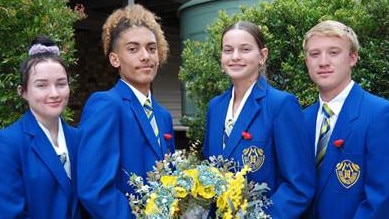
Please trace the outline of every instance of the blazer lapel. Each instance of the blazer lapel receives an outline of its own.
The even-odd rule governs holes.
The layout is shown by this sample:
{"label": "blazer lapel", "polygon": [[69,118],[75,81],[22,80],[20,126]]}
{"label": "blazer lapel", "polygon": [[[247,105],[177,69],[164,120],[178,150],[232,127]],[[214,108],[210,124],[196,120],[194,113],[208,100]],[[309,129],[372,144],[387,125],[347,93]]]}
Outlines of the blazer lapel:
{"label": "blazer lapel", "polygon": [[305,110],[304,111],[304,115],[307,127],[307,131],[310,144],[313,147],[315,147],[316,128],[317,112],[318,114],[319,106],[319,102],[315,102],[315,103]]}
{"label": "blazer lapel", "polygon": [[139,123],[142,130],[147,140],[157,156],[162,160],[163,156],[161,148],[158,143],[157,139],[147,117],[143,107],[139,102],[137,98],[130,88],[123,81],[119,80],[116,87],[119,93],[122,97],[123,99],[127,100],[129,104],[129,108],[134,112],[135,117]]}
{"label": "blazer lapel", "polygon": [[31,112],[28,112],[27,115],[26,120],[24,120],[24,126],[25,132],[32,136],[31,146],[33,150],[46,166],[53,174],[54,178],[58,181],[59,185],[63,188],[70,201],[72,191],[70,179],[68,178],[66,173],[51,144],[44,133],[39,126],[37,122]]}
{"label": "blazer lapel", "polygon": [[[330,177],[334,172],[340,156],[343,150],[347,147],[352,147],[349,145],[347,145],[348,139],[351,133],[353,127],[353,123],[358,117],[362,100],[363,95],[363,91],[358,85],[354,85],[353,89],[350,92],[344,103],[334,128],[331,135],[327,148],[327,153],[334,156],[325,156],[323,162],[321,169],[321,173],[320,178],[318,182],[319,194],[322,192]],[[343,139],[344,143],[341,148],[335,147],[333,142],[340,139]]]}
{"label": "blazer lapel", "polygon": [[[232,89],[230,88],[224,93],[220,96],[220,100],[217,100],[216,107],[214,107],[212,113],[208,110],[207,115],[207,133],[209,142],[207,142],[209,151],[205,152],[207,157],[209,155],[222,154],[224,157],[223,152],[224,152],[223,147],[224,124],[226,118],[228,106],[232,93]],[[208,114],[209,113],[213,115]],[[212,124],[212,126],[209,125]]]}
{"label": "blazer lapel", "polygon": [[[73,191],[74,194],[76,194],[76,188],[75,190],[77,178],[76,177],[76,165],[77,163],[75,158],[77,155],[77,151],[79,143],[80,142],[79,137],[76,132],[72,131],[68,124],[63,121],[62,120],[62,124],[66,141],[67,146],[71,165],[71,170],[72,176],[71,185],[74,186]],[[72,216],[76,213],[78,205],[77,195],[73,195],[71,200],[72,206],[71,205],[72,211]]]}
{"label": "blazer lapel", "polygon": [[164,123],[164,121],[161,111],[162,113],[162,110],[160,106],[158,105],[156,100],[152,97],[152,102],[156,104],[153,104],[153,108],[156,121],[159,131],[160,145],[157,144],[158,148],[159,146],[159,151],[161,151],[163,156],[168,152],[167,150],[166,141],[164,140],[165,128],[166,126],[167,128],[167,124]]}
{"label": "blazer lapel", "polygon": [[260,112],[261,106],[260,99],[266,95],[267,83],[265,79],[261,77],[259,81],[255,84],[251,92],[251,93],[247,99],[245,104],[237,120],[236,121],[229,138],[226,144],[226,146],[223,152],[223,157],[229,157],[233,152],[238,145],[242,138],[242,132],[247,131],[252,123]]}

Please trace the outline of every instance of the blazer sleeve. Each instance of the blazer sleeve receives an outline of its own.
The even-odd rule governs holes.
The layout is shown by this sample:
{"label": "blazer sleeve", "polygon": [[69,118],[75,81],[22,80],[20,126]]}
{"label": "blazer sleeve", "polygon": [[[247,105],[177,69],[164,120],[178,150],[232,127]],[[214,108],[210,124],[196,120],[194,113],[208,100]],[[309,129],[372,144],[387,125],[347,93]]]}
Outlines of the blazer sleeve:
{"label": "blazer sleeve", "polygon": [[131,218],[131,213],[129,203],[125,196],[115,185],[115,177],[118,171],[120,159],[120,148],[121,108],[120,101],[105,93],[95,93],[87,102],[85,106],[79,127],[82,134],[78,155],[78,194],[81,201],[93,218],[107,218],[126,219]]}
{"label": "blazer sleeve", "polygon": [[[389,198],[389,138],[387,132],[389,129],[389,104],[385,102],[385,107],[381,107],[378,112],[374,113],[369,109],[365,111],[366,115],[370,113],[374,115],[370,119],[366,132],[366,162],[366,172],[364,189],[366,197],[360,204],[354,215],[353,219],[374,218],[388,218]],[[375,104],[380,105],[377,101]]]}
{"label": "blazer sleeve", "polygon": [[3,130],[0,133],[0,189],[0,212],[2,218],[28,218],[26,214],[24,209],[26,200],[25,199],[25,194],[23,184],[21,167],[22,169],[21,159],[19,155],[18,146],[11,142],[15,142],[15,139],[20,139],[20,137],[15,137],[14,135],[6,134]]}
{"label": "blazer sleeve", "polygon": [[281,101],[274,110],[275,119],[274,122],[274,138],[278,163],[280,173],[283,180],[271,198],[274,203],[271,207],[275,218],[278,218],[277,215],[284,215],[286,211],[289,218],[299,218],[303,212],[307,209],[313,197],[315,188],[315,163],[312,148],[309,144],[307,133],[304,127],[304,122],[301,108],[296,98],[290,94],[285,97],[274,101]]}

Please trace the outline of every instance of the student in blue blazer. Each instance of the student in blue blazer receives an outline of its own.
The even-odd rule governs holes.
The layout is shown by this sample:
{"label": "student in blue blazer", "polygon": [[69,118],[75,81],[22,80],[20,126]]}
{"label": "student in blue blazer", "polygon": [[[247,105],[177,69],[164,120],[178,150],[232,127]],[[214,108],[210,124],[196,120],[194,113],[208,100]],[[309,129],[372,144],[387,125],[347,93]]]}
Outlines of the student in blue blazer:
{"label": "student in blue blazer", "polygon": [[0,131],[0,218],[63,219],[80,218],[80,206],[77,198],[75,186],[76,182],[76,155],[79,142],[79,135],[76,129],[68,125],[60,117],[68,102],[70,90],[69,85],[69,77],[66,71],[65,66],[59,55],[59,49],[49,37],[39,36],[33,41],[29,50],[29,57],[21,66],[21,75],[22,83],[18,88],[19,94],[27,101],[29,108],[19,120]]}
{"label": "student in blue blazer", "polygon": [[[314,152],[309,146],[306,132],[303,126],[302,110],[295,96],[288,93],[280,91],[272,87],[265,79],[265,65],[268,54],[263,35],[257,25],[246,21],[239,21],[226,29],[222,36],[222,46],[221,63],[223,71],[231,78],[233,86],[223,94],[212,99],[209,104],[204,149],[204,154],[207,158],[212,155],[223,155],[224,158],[233,159],[241,165],[249,165],[252,170],[248,175],[248,181],[266,182],[271,189],[268,195],[273,203],[267,211],[274,218],[299,218],[309,205],[314,192],[315,177],[313,156],[308,156]],[[231,129],[229,125],[231,120],[233,124]]]}
{"label": "student in blue blazer", "polygon": [[[325,218],[342,219],[358,218],[362,219],[384,219],[389,218],[389,161],[389,139],[387,133],[389,129],[389,102],[371,94],[361,88],[351,77],[352,69],[357,64],[359,44],[355,32],[349,27],[339,22],[328,20],[320,23],[309,30],[305,36],[303,46],[307,68],[311,79],[318,87],[320,92],[318,101],[305,109],[304,114],[309,132],[310,146],[316,149],[318,181],[311,214],[312,218],[319,219]],[[320,128],[323,120],[329,120],[329,139],[321,145]],[[329,110],[322,108],[324,104],[331,110],[329,114],[322,114]]]}
{"label": "student in blue blazer", "polygon": [[[120,77],[114,87],[107,91],[94,93],[88,100],[84,108],[79,126],[83,132],[79,153],[78,174],[79,179],[78,190],[82,202],[93,218],[120,219],[128,219],[133,217],[126,194],[133,192],[128,184],[129,174],[134,173],[145,178],[147,172],[151,171],[157,160],[163,160],[166,153],[173,153],[175,149],[171,114],[154,99],[150,90],[160,64],[166,61],[168,49],[168,45],[160,26],[157,22],[155,15],[138,4],[119,9],[109,16],[104,25],[102,36],[104,52],[112,66],[116,68]],[[149,119],[147,114],[151,111],[145,110],[144,105],[147,100],[151,100],[153,115]]]}

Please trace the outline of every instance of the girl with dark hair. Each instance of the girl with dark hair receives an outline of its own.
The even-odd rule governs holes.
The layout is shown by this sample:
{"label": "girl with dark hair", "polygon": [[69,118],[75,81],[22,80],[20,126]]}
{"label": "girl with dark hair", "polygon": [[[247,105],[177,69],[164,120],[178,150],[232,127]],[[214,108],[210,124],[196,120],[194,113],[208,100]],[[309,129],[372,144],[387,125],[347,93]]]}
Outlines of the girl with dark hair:
{"label": "girl with dark hair", "polygon": [[76,174],[75,167],[77,147],[79,143],[79,135],[77,130],[66,123],[60,116],[67,106],[70,92],[69,85],[69,77],[66,71],[64,63],[61,58],[58,46],[47,36],[39,36],[32,42],[28,52],[29,56],[21,65],[21,83],[18,87],[18,92],[22,98],[26,100],[29,108],[21,118],[9,126],[0,131],[0,182],[0,211],[1,218],[63,219],[80,218],[80,210],[75,188]]}

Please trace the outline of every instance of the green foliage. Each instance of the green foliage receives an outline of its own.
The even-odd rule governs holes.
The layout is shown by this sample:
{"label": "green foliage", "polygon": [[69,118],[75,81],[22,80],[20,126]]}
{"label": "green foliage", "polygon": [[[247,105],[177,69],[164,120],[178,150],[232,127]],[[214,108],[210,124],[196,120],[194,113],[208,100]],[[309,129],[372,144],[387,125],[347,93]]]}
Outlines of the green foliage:
{"label": "green foliage", "polygon": [[269,2],[261,2],[257,6],[248,8],[242,6],[241,13],[232,16],[220,11],[218,18],[207,28],[208,38],[202,42],[196,42],[189,40],[185,43],[182,55],[183,62],[179,76],[182,81],[187,85],[188,92],[195,101],[197,112],[194,118],[182,120],[189,126],[188,138],[202,141],[204,133],[206,108],[209,101],[212,97],[221,93],[230,86],[230,80],[221,72],[220,63],[220,55],[221,35],[224,28],[239,20],[246,20],[251,21],[259,25],[265,34],[269,51],[269,58],[267,62],[267,76],[272,85],[280,89],[288,91],[298,96],[300,102],[303,107],[307,106],[317,99],[317,89],[308,76],[304,61],[304,57],[302,49],[302,43],[304,35],[312,26],[325,19],[332,19],[340,21],[353,28],[359,37],[361,46],[359,62],[353,73],[354,80],[360,83],[367,90],[384,97],[389,97],[389,91],[386,87],[389,81],[389,22],[386,15],[389,10],[389,0],[277,0]]}
{"label": "green foliage", "polygon": [[[61,50],[61,55],[68,65],[76,64],[76,60],[74,55],[75,51],[74,32],[73,26],[74,22],[82,18],[86,14],[83,14],[83,8],[78,8],[78,10],[74,10],[68,7],[68,0],[0,0],[0,52],[0,127],[6,126],[17,119],[26,108],[25,103],[17,94],[17,85],[20,84],[19,67],[22,62],[27,56],[27,49],[32,39],[38,35],[43,34],[51,36],[58,44]],[[72,114],[71,110],[67,109],[65,115],[66,119],[71,119]],[[72,85],[75,81],[76,75],[72,75]]]}

